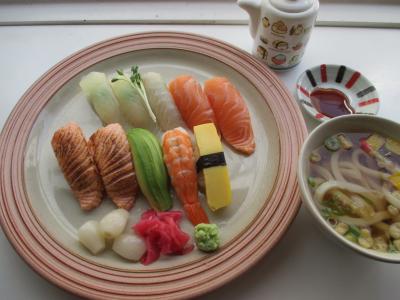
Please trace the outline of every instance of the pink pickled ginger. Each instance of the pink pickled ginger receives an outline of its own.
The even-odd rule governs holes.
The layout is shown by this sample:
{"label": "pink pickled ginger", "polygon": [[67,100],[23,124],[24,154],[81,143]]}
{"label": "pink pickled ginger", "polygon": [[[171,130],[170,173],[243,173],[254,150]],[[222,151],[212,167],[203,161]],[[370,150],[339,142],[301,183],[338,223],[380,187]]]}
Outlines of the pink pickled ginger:
{"label": "pink pickled ginger", "polygon": [[192,251],[194,247],[193,244],[188,244],[190,237],[189,235],[181,230],[179,224],[183,213],[179,211],[157,212],[151,209],[142,214],[141,219],[138,223],[133,226],[134,232],[144,239],[146,246],[146,252],[141,259],[141,262],[145,265],[150,264],[158,259],[161,254],[166,255],[182,255]]}

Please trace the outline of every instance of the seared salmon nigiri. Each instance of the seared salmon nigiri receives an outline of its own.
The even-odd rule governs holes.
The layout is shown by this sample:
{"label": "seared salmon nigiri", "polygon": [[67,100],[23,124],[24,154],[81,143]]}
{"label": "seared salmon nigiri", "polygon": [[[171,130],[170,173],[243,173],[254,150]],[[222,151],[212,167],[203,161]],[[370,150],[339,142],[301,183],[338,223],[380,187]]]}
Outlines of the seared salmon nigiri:
{"label": "seared salmon nigiri", "polygon": [[91,137],[89,143],[89,147],[100,173],[107,193],[114,203],[120,208],[129,210],[133,207],[138,190],[138,186],[131,155],[130,147],[125,133],[120,124],[111,124],[103,128],[97,130]]}
{"label": "seared salmon nigiri", "polygon": [[192,76],[187,75],[183,75],[176,78],[169,83],[169,89],[173,97],[175,103],[183,119],[188,127],[192,130],[194,126],[207,123],[216,123],[215,120],[214,114],[207,98],[201,86]]}
{"label": "seared salmon nigiri", "polygon": [[241,95],[234,85],[225,78],[221,77],[215,77],[206,81],[204,87],[204,91],[214,112],[217,121],[217,125],[222,134],[223,138],[236,150],[245,154],[249,155],[253,153],[255,149],[255,141],[248,109]]}
{"label": "seared salmon nigiri", "polygon": [[184,129],[179,127],[165,132],[162,138],[162,146],[164,154],[164,161],[167,167],[171,180],[171,182],[184,208],[186,215],[193,225],[196,225],[200,223],[209,223],[208,217],[200,204],[198,196],[197,179],[196,165],[193,148],[190,136]]}
{"label": "seared salmon nigiri", "polygon": [[60,167],[65,177],[75,196],[79,201],[82,210],[88,211],[97,207],[101,203],[104,190],[100,176],[89,151],[87,142],[80,127],[76,123],[70,122],[63,127],[57,130],[54,134],[51,143]]}

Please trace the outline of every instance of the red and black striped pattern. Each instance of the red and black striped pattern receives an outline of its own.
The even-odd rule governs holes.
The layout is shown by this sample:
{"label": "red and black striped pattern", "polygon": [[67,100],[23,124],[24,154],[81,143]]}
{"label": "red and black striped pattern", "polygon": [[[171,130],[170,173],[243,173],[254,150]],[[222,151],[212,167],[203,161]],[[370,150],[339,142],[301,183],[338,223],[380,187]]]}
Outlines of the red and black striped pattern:
{"label": "red and black striped pattern", "polygon": [[352,95],[352,102],[355,113],[366,113],[371,114],[375,109],[377,112],[378,107],[372,107],[366,110],[365,108],[380,102],[374,86],[370,84],[368,80],[359,72],[347,67],[343,65],[338,66],[334,65],[321,64],[320,66],[308,69],[304,72],[304,76],[301,76],[296,87],[298,91],[297,94],[299,101],[304,107],[309,112],[317,119],[329,118],[317,111],[311,102],[310,95],[313,90],[320,85],[322,88],[329,87],[329,82],[333,83],[332,89],[338,84],[342,87],[341,91],[349,90],[349,95]]}

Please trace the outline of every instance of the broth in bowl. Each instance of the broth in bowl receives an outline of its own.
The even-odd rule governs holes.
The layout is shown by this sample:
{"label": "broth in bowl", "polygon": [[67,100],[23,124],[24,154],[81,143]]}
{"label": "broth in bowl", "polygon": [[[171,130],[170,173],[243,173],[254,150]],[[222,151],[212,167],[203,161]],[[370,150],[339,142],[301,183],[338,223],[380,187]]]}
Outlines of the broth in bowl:
{"label": "broth in bowl", "polygon": [[342,133],[334,135],[325,140],[323,145],[311,152],[309,159],[310,164],[308,182],[313,198],[322,215],[339,234],[364,248],[385,252],[400,252],[400,142],[376,133]]}

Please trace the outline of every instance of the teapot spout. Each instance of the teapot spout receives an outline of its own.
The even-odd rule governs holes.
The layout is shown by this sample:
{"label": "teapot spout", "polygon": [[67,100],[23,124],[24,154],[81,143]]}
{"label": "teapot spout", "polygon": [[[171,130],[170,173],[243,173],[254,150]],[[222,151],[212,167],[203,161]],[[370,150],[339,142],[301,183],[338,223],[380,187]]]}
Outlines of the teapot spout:
{"label": "teapot spout", "polygon": [[245,10],[248,14],[250,19],[249,25],[250,27],[250,33],[253,38],[255,38],[257,31],[259,22],[261,7],[261,0],[238,0],[237,2],[238,6]]}

